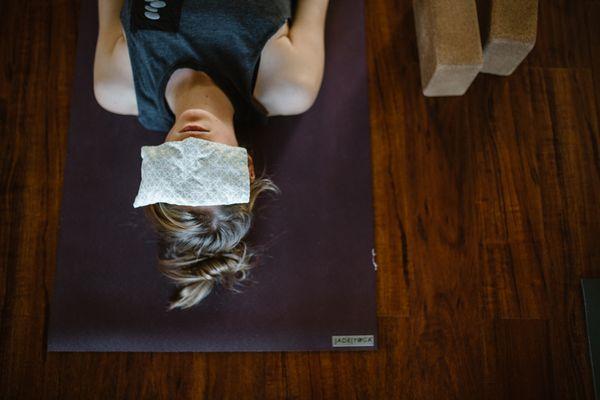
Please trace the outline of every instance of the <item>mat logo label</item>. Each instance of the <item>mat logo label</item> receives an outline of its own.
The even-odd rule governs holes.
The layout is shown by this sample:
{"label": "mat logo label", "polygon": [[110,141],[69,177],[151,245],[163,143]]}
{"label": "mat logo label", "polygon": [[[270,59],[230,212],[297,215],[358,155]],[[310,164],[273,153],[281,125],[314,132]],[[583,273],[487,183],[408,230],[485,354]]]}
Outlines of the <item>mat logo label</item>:
{"label": "mat logo label", "polygon": [[341,335],[339,336],[332,336],[332,347],[355,347],[374,346],[374,335]]}

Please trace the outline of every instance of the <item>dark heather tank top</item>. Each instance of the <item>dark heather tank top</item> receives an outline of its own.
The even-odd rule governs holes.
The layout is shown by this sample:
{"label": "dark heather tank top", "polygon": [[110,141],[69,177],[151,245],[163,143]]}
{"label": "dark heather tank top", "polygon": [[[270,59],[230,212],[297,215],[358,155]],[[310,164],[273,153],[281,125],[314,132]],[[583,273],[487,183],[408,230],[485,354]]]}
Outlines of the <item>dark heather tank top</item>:
{"label": "dark heather tank top", "polygon": [[254,97],[253,93],[261,51],[266,43],[291,16],[291,0],[125,0],[121,13],[121,20],[126,37],[132,69],[140,123],[149,130],[168,132],[176,119],[167,104],[164,95],[167,83],[172,73],[179,68],[190,68],[207,73],[228,97],[235,108],[234,123],[265,123],[267,112]]}

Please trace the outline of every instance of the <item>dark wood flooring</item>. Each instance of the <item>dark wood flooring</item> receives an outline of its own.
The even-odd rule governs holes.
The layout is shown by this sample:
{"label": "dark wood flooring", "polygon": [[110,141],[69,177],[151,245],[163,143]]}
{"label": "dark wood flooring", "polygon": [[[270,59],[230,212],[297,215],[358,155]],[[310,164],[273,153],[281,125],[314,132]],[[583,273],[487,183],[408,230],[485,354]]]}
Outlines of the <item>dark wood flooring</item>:
{"label": "dark wood flooring", "polygon": [[510,77],[479,75],[465,97],[429,99],[421,95],[413,18],[409,0],[368,0],[366,21],[368,34],[378,284],[379,352],[170,354],[156,353],[45,353],[45,333],[54,274],[59,212],[77,34],[78,0],[6,0],[0,3],[0,149],[0,372],[0,399],[246,399],[593,399],[593,390],[580,283],[581,277],[600,277],[600,1],[541,0],[538,43],[524,64]]}

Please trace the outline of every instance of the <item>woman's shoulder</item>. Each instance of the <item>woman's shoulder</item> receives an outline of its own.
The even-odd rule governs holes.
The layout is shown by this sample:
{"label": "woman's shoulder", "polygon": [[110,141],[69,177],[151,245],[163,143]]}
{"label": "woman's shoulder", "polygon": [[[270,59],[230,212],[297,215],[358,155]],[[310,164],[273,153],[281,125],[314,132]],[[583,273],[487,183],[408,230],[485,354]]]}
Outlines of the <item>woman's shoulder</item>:
{"label": "woman's shoulder", "polygon": [[103,46],[99,41],[96,51],[94,62],[93,88],[95,97],[100,106],[110,112],[125,115],[138,115],[138,110],[133,77],[127,44],[125,36],[121,35],[111,47]]}
{"label": "woman's shoulder", "polygon": [[268,116],[283,115],[293,115],[302,113],[308,110],[314,102],[319,87],[315,89],[312,77],[306,73],[308,66],[315,61],[310,59],[300,60],[290,39],[290,28],[287,21],[280,28],[267,42],[262,50],[253,95],[264,107],[268,112]]}

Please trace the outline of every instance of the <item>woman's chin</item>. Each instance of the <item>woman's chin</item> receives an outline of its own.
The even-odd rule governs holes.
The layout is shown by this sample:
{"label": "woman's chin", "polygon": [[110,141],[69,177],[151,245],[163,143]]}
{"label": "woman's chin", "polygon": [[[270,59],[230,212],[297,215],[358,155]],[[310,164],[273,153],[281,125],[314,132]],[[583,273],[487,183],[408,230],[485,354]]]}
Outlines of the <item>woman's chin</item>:
{"label": "woman's chin", "polygon": [[193,122],[197,122],[206,119],[211,119],[216,118],[213,114],[208,111],[201,109],[188,109],[180,114],[179,118],[184,124]]}

